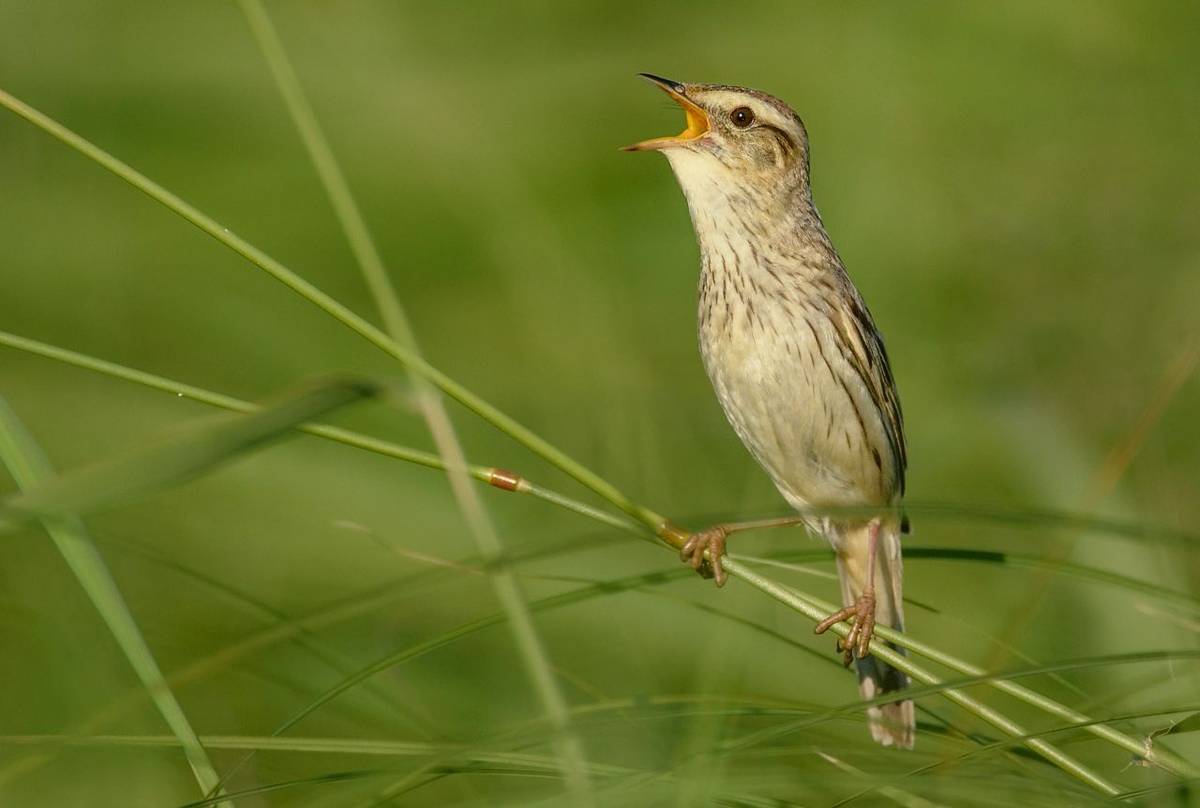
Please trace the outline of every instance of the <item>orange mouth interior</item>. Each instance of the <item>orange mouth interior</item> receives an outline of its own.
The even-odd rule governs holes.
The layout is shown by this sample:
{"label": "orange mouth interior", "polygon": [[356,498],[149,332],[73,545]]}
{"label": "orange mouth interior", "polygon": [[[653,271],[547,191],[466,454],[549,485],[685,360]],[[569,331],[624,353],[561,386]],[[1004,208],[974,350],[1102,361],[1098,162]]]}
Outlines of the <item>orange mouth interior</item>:
{"label": "orange mouth interior", "polygon": [[685,96],[666,86],[658,85],[684,110],[687,125],[683,132],[674,136],[666,136],[645,140],[623,148],[627,151],[654,150],[695,140],[708,132],[710,127],[708,117],[704,110]]}

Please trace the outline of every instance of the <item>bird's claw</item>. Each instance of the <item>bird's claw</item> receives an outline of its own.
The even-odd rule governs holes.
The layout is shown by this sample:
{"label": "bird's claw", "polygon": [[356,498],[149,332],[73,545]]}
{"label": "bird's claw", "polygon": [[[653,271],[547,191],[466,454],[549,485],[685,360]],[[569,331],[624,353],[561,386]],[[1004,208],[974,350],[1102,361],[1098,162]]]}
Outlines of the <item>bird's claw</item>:
{"label": "bird's claw", "polygon": [[844,640],[839,639],[837,645],[838,652],[843,654],[843,663],[848,667],[854,658],[863,659],[869,654],[869,643],[872,638],[875,622],[876,599],[873,593],[863,593],[855,603],[832,614],[817,624],[814,630],[815,634],[821,634],[837,623],[853,618],[850,631]]}
{"label": "bird's claw", "polygon": [[[719,525],[691,534],[680,550],[680,558],[705,578],[713,578],[718,587],[723,586],[727,579],[722,563],[728,531]],[[706,549],[709,554],[709,560],[704,557]]]}

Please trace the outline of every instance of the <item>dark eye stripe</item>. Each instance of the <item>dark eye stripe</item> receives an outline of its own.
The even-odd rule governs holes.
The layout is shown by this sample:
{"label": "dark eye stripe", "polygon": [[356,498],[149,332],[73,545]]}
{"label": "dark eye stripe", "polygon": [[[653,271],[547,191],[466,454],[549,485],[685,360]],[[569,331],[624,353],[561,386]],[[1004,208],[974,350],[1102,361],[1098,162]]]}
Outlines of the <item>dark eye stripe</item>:
{"label": "dark eye stripe", "polygon": [[790,134],[778,127],[772,124],[764,122],[760,122],[759,127],[771,133],[780,144],[782,151],[787,154],[792,152],[797,148]]}

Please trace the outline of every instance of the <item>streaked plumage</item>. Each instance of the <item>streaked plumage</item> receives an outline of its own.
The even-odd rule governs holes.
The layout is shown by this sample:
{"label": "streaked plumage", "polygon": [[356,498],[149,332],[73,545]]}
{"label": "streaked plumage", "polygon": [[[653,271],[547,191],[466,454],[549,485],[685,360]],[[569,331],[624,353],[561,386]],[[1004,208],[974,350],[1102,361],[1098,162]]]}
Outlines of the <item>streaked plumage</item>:
{"label": "streaked plumage", "polygon": [[[790,505],[799,510],[895,506],[903,494],[907,459],[901,409],[885,348],[869,312],[826,233],[810,193],[807,133],[799,117],[786,104],[762,92],[722,85],[682,84],[650,76],[687,110],[689,129],[676,138],[660,138],[635,147],[661,150],[669,160],[687,199],[701,254],[698,337],[705,368],[731,425]],[[846,517],[815,516],[805,520],[810,530],[828,539],[836,550],[844,605],[856,605],[868,587],[870,530],[878,530],[874,610],[876,621],[900,630],[903,625],[901,598],[900,520],[889,515],[876,522]],[[872,734],[880,743],[912,746],[913,704],[906,700],[870,710]],[[870,656],[857,660],[863,697],[870,698],[908,686],[904,675]]]}

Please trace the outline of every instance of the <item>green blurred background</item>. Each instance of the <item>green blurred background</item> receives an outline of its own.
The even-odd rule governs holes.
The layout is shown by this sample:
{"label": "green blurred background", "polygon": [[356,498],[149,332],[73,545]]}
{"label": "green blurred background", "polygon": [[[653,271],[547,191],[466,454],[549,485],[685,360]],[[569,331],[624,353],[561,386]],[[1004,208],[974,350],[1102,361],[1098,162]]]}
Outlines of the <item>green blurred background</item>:
{"label": "green blurred background", "polygon": [[[681,115],[635,73],[756,86],[792,103],[810,132],[816,198],[831,234],[886,338],[907,416],[914,548],[968,548],[1051,559],[1051,568],[912,556],[906,567],[912,633],[992,669],[1132,651],[1198,648],[1196,542],[1126,537],[928,512],[934,502],[1025,512],[1058,509],[1195,532],[1200,513],[1200,386],[1195,382],[1200,294],[1200,7],[1190,3],[519,3],[273,2],[267,7],[363,210],[429,360],[641,501],[695,528],[714,518],[780,513],[781,500],[728,428],[699,363],[694,334],[697,253],[683,200],[662,158],[619,153],[618,145],[677,129]],[[471,560],[475,549],[442,474],[310,438],[296,438],[195,481],[89,519],[95,537],[163,670],[206,664],[175,691],[201,736],[265,736],[352,670],[499,608],[486,578],[412,557]],[[736,581],[721,592],[683,576],[655,586],[622,589],[536,618],[591,761],[660,773],[602,787],[601,804],[698,805],[731,793],[828,806],[867,783],[818,756],[821,751],[868,773],[900,773],[977,747],[937,722],[993,739],[996,732],[932,696],[913,755],[878,753],[856,712],[742,754],[703,755],[724,741],[791,719],[746,706],[851,704],[855,684],[808,622]],[[0,329],[253,400],[318,373],[347,369],[398,379],[399,365],[181,219],[8,112],[0,112]],[[234,2],[56,2],[0,3],[0,86],[130,163],[365,316],[376,319],[371,299],[260,52]],[[201,797],[178,748],[131,746],[112,736],[166,736],[167,730],[76,581],[42,532],[8,535],[0,571],[0,802],[6,805],[178,805]],[[540,710],[508,631],[499,625],[380,674],[314,713],[283,737],[436,741],[550,756]],[[210,414],[204,406],[0,347],[0,390],[62,470],[132,448]],[[601,580],[676,568],[671,554],[532,499],[485,489],[484,502],[512,553],[554,552],[517,566],[530,599],[576,587],[547,577]],[[246,797],[238,805],[368,805],[430,759],[284,751],[262,751],[232,779],[235,791],[347,770],[381,770],[367,777]],[[1200,702],[1193,661],[1104,667],[1026,682],[1087,711],[1110,716]],[[1054,803],[1074,782],[1036,760],[992,754],[904,782],[908,792],[952,804]],[[458,771],[395,798],[394,805],[559,803],[557,779]],[[452,409],[469,457],[577,494],[572,483],[460,409]],[[404,445],[432,446],[414,408],[367,404],[335,420]],[[1170,781],[1096,740],[1073,739],[1070,752],[1131,790]],[[360,608],[242,654],[227,652],[246,637],[343,603]],[[757,556],[822,548],[793,530],[738,539],[732,549]],[[1143,591],[1064,574],[1064,562],[1128,574],[1150,585]],[[802,571],[767,569],[771,576],[832,599],[837,585]],[[1056,722],[979,691],[1034,729]],[[1192,732],[1171,737],[1173,749],[1197,759],[1200,739]],[[1170,723],[1151,717],[1119,725],[1140,735]],[[243,753],[211,749],[218,771],[230,770]],[[82,745],[14,737],[92,736]],[[698,700],[688,709],[654,707],[667,697]]]}

